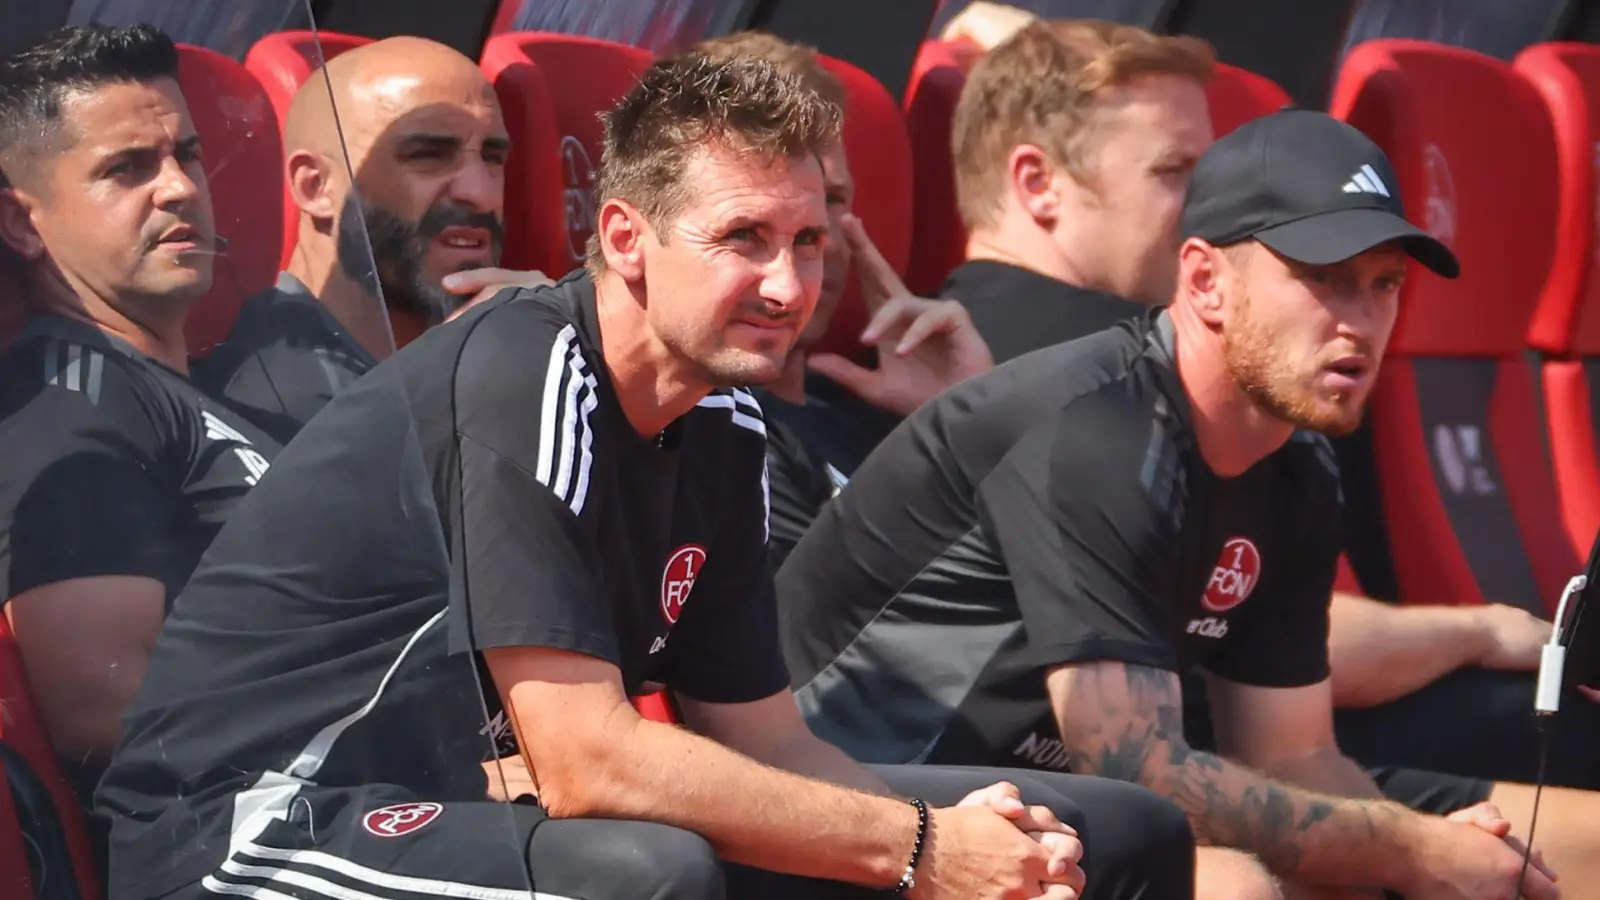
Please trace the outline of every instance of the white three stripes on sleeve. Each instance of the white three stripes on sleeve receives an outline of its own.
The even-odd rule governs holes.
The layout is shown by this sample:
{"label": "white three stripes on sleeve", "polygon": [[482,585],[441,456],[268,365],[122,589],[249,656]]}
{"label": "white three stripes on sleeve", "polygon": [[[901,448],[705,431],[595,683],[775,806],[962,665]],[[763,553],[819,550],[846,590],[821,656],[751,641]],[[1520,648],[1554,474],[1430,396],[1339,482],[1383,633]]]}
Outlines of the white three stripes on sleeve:
{"label": "white three stripes on sleeve", "polygon": [[[732,388],[729,394],[712,393],[698,403],[698,407],[729,409],[733,424],[756,433],[765,439],[767,435],[760,403],[749,391],[741,388]],[[763,509],[764,542],[770,541],[770,484],[767,466],[764,456],[761,482]]]}
{"label": "white three stripes on sleeve", "polygon": [[576,514],[580,514],[586,500],[593,460],[593,432],[589,417],[598,404],[596,379],[589,371],[577,340],[575,327],[569,324],[557,334],[551,349],[541,407],[536,478],[548,487]]}

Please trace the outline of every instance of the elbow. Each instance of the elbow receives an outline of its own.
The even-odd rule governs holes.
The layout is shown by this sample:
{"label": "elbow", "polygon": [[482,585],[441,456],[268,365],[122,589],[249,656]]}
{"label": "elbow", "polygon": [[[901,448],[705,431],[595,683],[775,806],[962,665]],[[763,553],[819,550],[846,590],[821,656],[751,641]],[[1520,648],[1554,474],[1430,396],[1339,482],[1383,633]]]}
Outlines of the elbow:
{"label": "elbow", "polygon": [[601,733],[586,738],[575,735],[557,736],[553,746],[539,753],[530,753],[540,803],[552,819],[598,818],[636,818],[644,809],[640,767],[631,759],[626,736],[611,736]]}

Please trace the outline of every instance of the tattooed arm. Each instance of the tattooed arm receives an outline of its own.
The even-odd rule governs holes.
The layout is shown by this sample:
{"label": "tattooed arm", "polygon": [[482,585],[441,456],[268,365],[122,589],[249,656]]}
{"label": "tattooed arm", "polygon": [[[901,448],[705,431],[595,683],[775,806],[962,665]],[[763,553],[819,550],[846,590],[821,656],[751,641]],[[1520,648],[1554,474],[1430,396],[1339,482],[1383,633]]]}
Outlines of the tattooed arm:
{"label": "tattooed arm", "polygon": [[1175,801],[1187,814],[1200,844],[1242,849],[1256,854],[1274,873],[1321,885],[1404,887],[1413,877],[1413,860],[1422,849],[1426,819],[1386,801],[1344,799],[1287,785],[1220,757],[1190,748],[1183,737],[1180,679],[1169,671],[1115,662],[1060,665],[1049,673],[1047,683],[1072,771],[1139,783]]}

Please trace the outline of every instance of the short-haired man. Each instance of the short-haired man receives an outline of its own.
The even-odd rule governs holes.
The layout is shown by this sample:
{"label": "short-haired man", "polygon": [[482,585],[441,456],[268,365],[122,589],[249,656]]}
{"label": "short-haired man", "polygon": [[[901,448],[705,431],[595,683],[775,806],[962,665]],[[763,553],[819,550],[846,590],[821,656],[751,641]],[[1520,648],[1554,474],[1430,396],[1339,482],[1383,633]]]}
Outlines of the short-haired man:
{"label": "short-haired man", "polygon": [[262,477],[277,446],[188,382],[185,316],[211,285],[215,235],[200,142],[178,83],[178,51],[167,35],[147,26],[91,26],[60,29],[0,62],[0,240],[21,274],[20,298],[29,315],[24,330],[0,358],[0,595],[26,667],[29,686],[51,740],[86,799],[121,732],[120,714],[136,689],[164,614],[234,505]]}
{"label": "short-haired man", "polygon": [[[1071,896],[1088,876],[1110,897],[1177,897],[1192,892],[1192,838],[1181,814],[1151,793],[1104,779],[1075,779],[1070,800],[1022,780],[1008,791],[993,772],[886,771],[882,780],[807,731],[786,684],[765,560],[764,426],[759,406],[738,385],[773,378],[816,301],[829,230],[816,151],[837,138],[839,110],[766,61],[692,56],[656,63],[606,118],[597,223],[587,269],[547,288],[501,294],[419,338],[332,401],[287,448],[267,480],[220,536],[166,627],[98,802],[114,819],[112,896],[179,900],[284,883],[313,896],[420,894],[484,897],[697,898],[855,895],[860,890],[808,878],[893,889],[916,898]],[[687,729],[641,720],[627,699],[653,681],[677,692]],[[1081,804],[1128,820],[1127,839],[1085,831],[1088,854],[1057,816],[1082,829]],[[526,799],[498,782],[502,766],[533,785],[536,803],[491,803],[491,791]],[[931,812],[889,794],[930,794]],[[1023,807],[1019,795],[1054,809]]]}
{"label": "short-haired man", "polygon": [[[1187,810],[1200,843],[1247,851],[1296,888],[1390,888],[1414,897],[1509,897],[1523,860],[1496,810],[1475,806],[1444,820],[1376,799],[1377,786],[1334,745],[1327,659],[1327,601],[1338,554],[1339,480],[1325,437],[1356,427],[1395,319],[1408,254],[1447,278],[1458,271],[1449,249],[1406,222],[1397,198],[1340,191],[1348,173],[1368,164],[1392,180],[1388,159],[1361,133],[1320,113],[1292,110],[1250,123],[1214,145],[1197,166],[1183,210],[1177,293],[1170,307],[1098,334],[1027,355],[941,395],[885,440],[792,553],[777,579],[786,651],[802,708],[815,731],[862,761],[1029,765],[1127,779],[1156,789]],[[1183,735],[1181,673],[1203,667],[1214,701],[1222,756],[1192,749]],[[1536,866],[1524,887],[1527,897],[1555,897],[1549,876]],[[1201,881],[1206,895],[1239,896]]]}
{"label": "short-haired man", "polygon": [[[832,236],[826,249],[822,289],[814,311],[778,377],[751,391],[762,405],[767,428],[771,531],[768,555],[774,572],[817,515],[875,446],[904,416],[950,385],[992,367],[992,359],[964,308],[957,302],[922,299],[910,293],[868,237],[859,219],[851,213],[855,188],[842,138],[819,151]],[[743,31],[701,42],[693,50],[712,57],[752,56],[765,59],[797,77],[829,102],[844,109],[847,97],[840,80],[823,65],[815,49],[759,31]],[[840,355],[815,352],[848,288],[853,264],[871,319],[861,335],[862,345],[879,349],[877,365],[868,369]]]}
{"label": "short-haired man", "polygon": [[1096,331],[1170,300],[1176,269],[1177,223],[1191,169],[1213,140],[1204,87],[1215,66],[1210,46],[1192,37],[1158,36],[1138,28],[1103,21],[1034,21],[987,54],[974,66],[958,102],[952,136],[958,205],[968,231],[967,262],[951,274],[942,294],[965,304],[997,361]]}
{"label": "short-haired man", "polygon": [[[989,329],[998,362],[1102,329],[1148,303],[1164,303],[1174,290],[1174,265],[1146,266],[1141,262],[1153,239],[1170,242],[1187,179],[1158,166],[1131,166],[1139,150],[1168,147],[1182,159],[1209,147],[1209,108],[1200,84],[1205,48],[1125,27],[1094,23],[1056,22],[1031,24],[993,47],[966,84],[954,140],[962,159],[958,193],[971,225],[970,261],[949,280],[948,294],[971,305],[980,328]],[[1534,672],[1551,625],[1514,606],[1397,606],[1336,590],[1330,607],[1330,666],[1340,747],[1370,769],[1388,796],[1429,812],[1446,813],[1492,798],[1517,820],[1531,812],[1531,783],[1538,760],[1537,736],[1527,717]],[[1574,699],[1555,733],[1546,776],[1551,783],[1580,788],[1600,788],[1600,764],[1591,747],[1600,730],[1600,710]],[[1202,690],[1186,694],[1186,725],[1196,745],[1211,749],[1209,713]],[[1051,197],[1096,198],[1102,193],[1116,202],[1080,201],[1062,216],[1067,228],[1028,212],[1053,209]],[[1063,91],[1098,83],[1075,115],[1063,115]],[[1085,186],[1053,159],[1070,151],[1094,177]],[[1049,191],[1034,192],[1018,159],[1048,170]],[[1105,273],[1152,272],[1141,287]],[[1144,69],[1153,60],[1184,61],[1153,72]],[[1126,72],[1128,95],[1118,94],[1118,71]],[[1483,730],[1498,734],[1493,742],[1475,738]]]}
{"label": "short-haired man", "polygon": [[227,339],[195,365],[195,380],[285,443],[334,395],[427,328],[440,323],[475,295],[505,283],[547,283],[540,274],[497,270],[503,245],[503,176],[510,143],[494,91],[478,64],[448,46],[408,35],[378,41],[341,53],[308,79],[296,95],[285,122],[286,183],[299,211],[298,237],[288,266],[273,288],[246,301]]}

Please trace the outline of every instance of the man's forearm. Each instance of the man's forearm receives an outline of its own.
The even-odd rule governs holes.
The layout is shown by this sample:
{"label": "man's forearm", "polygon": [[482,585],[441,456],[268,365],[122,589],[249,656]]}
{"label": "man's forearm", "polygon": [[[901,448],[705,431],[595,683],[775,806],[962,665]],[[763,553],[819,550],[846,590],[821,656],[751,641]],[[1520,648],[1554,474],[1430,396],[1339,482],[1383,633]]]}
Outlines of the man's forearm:
{"label": "man's forearm", "polygon": [[1270,777],[1304,789],[1334,797],[1361,799],[1384,799],[1382,791],[1367,771],[1336,748],[1329,747],[1299,759],[1285,760],[1263,768],[1264,773]]}
{"label": "man's forearm", "polygon": [[[659,822],[690,830],[706,838],[724,860],[778,872],[837,880],[875,887],[890,887],[900,879],[917,835],[917,812],[906,802],[888,797],[884,785],[864,782],[855,790],[766,765],[689,731],[641,719],[585,774],[582,789],[561,794],[541,782],[552,816],[629,819]],[[838,776],[842,767],[824,761],[819,779]]]}
{"label": "man's forearm", "polygon": [[1410,837],[1413,813],[1388,802],[1339,798],[1283,784],[1220,757],[1176,743],[1164,746],[1162,758],[1108,758],[1095,765],[1073,758],[1073,771],[1137,782],[1173,800],[1187,815],[1201,845],[1237,848],[1256,854],[1273,872],[1321,885],[1398,887],[1410,872]]}
{"label": "man's forearm", "polygon": [[805,729],[779,746],[770,759],[760,761],[792,773],[879,796],[894,797],[895,793],[878,777],[835,746],[824,741]]}
{"label": "man's forearm", "polygon": [[1481,655],[1485,633],[1469,609],[1450,607],[1397,607],[1363,597],[1335,591],[1330,606],[1329,654],[1335,705],[1342,708],[1362,708],[1380,705],[1407,695],[1468,664]]}

